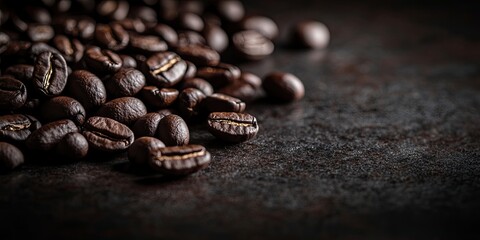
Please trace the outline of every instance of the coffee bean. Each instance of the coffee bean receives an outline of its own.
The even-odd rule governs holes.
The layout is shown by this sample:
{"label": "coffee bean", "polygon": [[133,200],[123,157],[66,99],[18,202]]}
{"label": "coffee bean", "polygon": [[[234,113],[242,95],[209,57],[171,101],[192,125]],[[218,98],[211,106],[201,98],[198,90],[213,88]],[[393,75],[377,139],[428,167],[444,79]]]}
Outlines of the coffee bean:
{"label": "coffee bean", "polygon": [[327,27],[323,23],[316,21],[304,21],[297,23],[292,31],[292,38],[293,44],[299,46],[307,48],[315,49],[319,49],[326,48],[329,42],[330,38],[330,33]]}
{"label": "coffee bean", "polygon": [[159,23],[160,24],[157,24],[153,27],[147,31],[151,34],[159,37],[166,42],[169,46],[173,46],[177,44],[178,38],[177,32],[172,28],[168,25]]}
{"label": "coffee bean", "polygon": [[161,116],[159,117],[162,118],[169,115],[173,114],[177,114],[177,111],[173,109],[162,109],[155,112],[157,113]]}
{"label": "coffee bean", "polygon": [[137,120],[133,126],[132,129],[136,138],[146,136],[152,137],[156,134],[159,124],[160,121],[164,116],[156,112],[151,112],[137,119]]}
{"label": "coffee bean", "polygon": [[[30,42],[24,41],[10,41],[7,46],[7,47],[2,54],[2,58],[4,57],[13,56],[17,58],[24,58],[27,56],[32,45]],[[20,62],[24,59],[12,59],[12,62]]]}
{"label": "coffee bean", "polygon": [[159,52],[166,51],[168,48],[167,44],[157,36],[147,35],[130,34],[130,47],[133,52],[139,52],[148,55],[153,54]]}
{"label": "coffee bean", "polygon": [[122,67],[125,68],[137,68],[137,64],[136,60],[132,57],[128,55],[119,55],[122,60]]}
{"label": "coffee bean", "polygon": [[261,87],[262,83],[262,79],[256,75],[252,73],[248,72],[242,72],[239,79],[238,80],[239,82],[243,82],[248,84],[252,86],[252,87],[256,89]]}
{"label": "coffee bean", "polygon": [[59,96],[50,99],[45,102],[41,107],[40,113],[43,120],[47,122],[50,122],[63,119],[67,119],[72,120],[76,124],[80,126],[84,124],[86,113],[84,108],[80,102],[70,97],[64,96]]}
{"label": "coffee bean", "polygon": [[109,118],[103,117],[90,117],[86,122],[84,126],[83,134],[89,143],[89,147],[100,151],[107,152],[117,152],[126,150],[133,143],[134,139],[134,135],[132,131],[125,125],[119,122]]}
{"label": "coffee bean", "polygon": [[240,99],[242,101],[247,102],[251,102],[253,101],[259,96],[258,89],[247,83],[245,82],[239,81],[224,87],[218,90],[218,93],[220,93],[228,95],[232,97]]}
{"label": "coffee bean", "polygon": [[232,38],[232,42],[235,48],[239,55],[248,60],[258,60],[262,59],[266,57],[272,53],[274,49],[274,44],[268,39],[261,34],[255,31],[251,30],[248,30],[235,33]]}
{"label": "coffee bean", "polygon": [[88,67],[93,71],[100,74],[105,74],[117,72],[121,67],[123,63],[121,59],[118,55],[113,52],[109,50],[103,50],[97,47],[91,47],[85,51],[85,62]]}
{"label": "coffee bean", "polygon": [[184,60],[183,60],[176,54],[172,52],[164,52],[155,54],[148,58],[143,65],[143,72],[149,81],[153,84],[159,87],[169,87],[174,85],[178,83],[183,77],[185,73],[187,66]]}
{"label": "coffee bean", "polygon": [[9,75],[25,84],[26,86],[31,85],[31,80],[32,82],[34,68],[33,65],[21,64],[16,64],[18,65],[13,65],[9,67],[5,70],[5,75]]}
{"label": "coffee bean", "polygon": [[24,84],[20,81],[10,77],[0,77],[0,110],[5,110],[7,111],[17,109],[23,106],[27,99],[27,90]]}
{"label": "coffee bean", "polygon": [[55,153],[63,157],[65,157],[69,160],[72,159],[80,159],[85,157],[88,153],[89,146],[88,142],[84,136],[80,133],[76,132],[72,132],[64,136],[58,144],[55,149]]}
{"label": "coffee bean", "polygon": [[177,115],[172,114],[167,116],[166,116],[160,120],[158,128],[157,133],[158,138],[168,146],[178,146],[185,145],[189,144],[190,136],[188,127],[186,123],[181,117]]}
{"label": "coffee bean", "polygon": [[76,70],[69,76],[68,81],[67,89],[68,95],[74,98],[79,101],[86,111],[94,111],[105,103],[107,98],[107,94],[103,82],[95,75],[85,70]]}
{"label": "coffee bean", "polygon": [[249,16],[244,18],[239,24],[241,29],[244,30],[253,30],[258,32],[264,36],[265,37],[271,40],[275,39],[278,35],[279,34],[279,30],[277,24],[271,19],[267,17],[258,15],[252,15],[254,16]]}
{"label": "coffee bean", "polygon": [[145,24],[139,19],[137,18],[126,18],[116,22],[117,23],[121,25],[126,31],[131,31],[137,33],[141,33],[145,32],[146,28]]}
{"label": "coffee bean", "polygon": [[100,2],[99,2],[97,6],[97,12],[100,16],[108,18],[114,20],[119,20],[124,19],[127,15],[130,7],[128,2],[123,0],[118,1],[110,0],[104,0]]}
{"label": "coffee bean", "polygon": [[60,54],[49,52],[43,52],[38,55],[35,62],[34,66],[33,79],[33,83],[34,87],[41,95],[50,97],[55,96],[61,94],[67,83],[67,65],[64,58]]}
{"label": "coffee bean", "polygon": [[201,45],[201,46],[206,44],[206,41],[204,37],[198,33],[193,31],[182,31],[178,33],[178,39],[176,44],[175,47],[187,46],[194,45]]}
{"label": "coffee bean", "polygon": [[221,27],[214,25],[209,25],[205,27],[203,31],[203,35],[206,41],[206,44],[216,51],[220,53],[222,52],[228,47],[229,41],[228,35],[226,33]]}
{"label": "coffee bean", "polygon": [[156,24],[158,20],[157,19],[157,14],[155,10],[154,9],[147,6],[134,6],[131,10],[129,14],[130,18],[137,18],[141,20],[143,22],[150,26]]}
{"label": "coffee bean", "polygon": [[249,140],[256,136],[259,129],[256,118],[251,115],[245,113],[223,112],[214,112],[209,114],[208,119],[208,130],[216,137],[222,140],[235,143],[242,142]]}
{"label": "coffee bean", "polygon": [[12,141],[17,142],[26,140],[31,133],[41,127],[40,122],[35,118],[33,116],[21,114],[14,114],[10,115],[6,115],[0,116],[0,141]]}
{"label": "coffee bean", "polygon": [[141,91],[142,100],[148,105],[154,108],[159,109],[166,108],[170,106],[174,103],[177,98],[179,94],[178,90],[170,88],[159,88],[155,86],[145,86]]}
{"label": "coffee bean", "polygon": [[223,94],[219,93],[215,93],[205,98],[202,104],[208,113],[213,112],[242,112],[245,110],[246,106],[244,102],[243,102],[239,99]]}
{"label": "coffee bean", "polygon": [[146,136],[148,137],[141,137],[136,139],[128,149],[128,158],[131,163],[136,165],[143,166],[148,164],[150,153],[153,152],[159,151],[159,149],[165,147],[165,144],[161,141],[155,138]]}
{"label": "coffee bean", "polygon": [[206,80],[215,88],[220,88],[230,84],[236,81],[240,77],[241,73],[240,69],[232,64],[221,63],[215,66],[199,68],[197,72],[197,77],[202,78]]}
{"label": "coffee bean", "polygon": [[281,72],[274,72],[265,76],[263,83],[263,88],[268,96],[273,100],[287,102],[299,100],[303,98],[304,94],[304,88],[303,84],[300,79],[293,75],[293,74]]}
{"label": "coffee bean", "polygon": [[176,48],[176,52],[184,59],[191,62],[197,66],[213,66],[217,65],[220,61],[220,57],[219,53],[212,49],[206,46],[198,45],[187,45],[181,46]]}
{"label": "coffee bean", "polygon": [[10,37],[6,34],[2,32],[0,32],[0,54],[2,54],[7,48],[10,41]]}
{"label": "coffee bean", "polygon": [[176,25],[179,29],[200,32],[204,29],[204,23],[202,18],[196,14],[194,13],[186,12],[179,15],[178,14],[176,21]]}
{"label": "coffee bean", "polygon": [[146,114],[147,110],[143,102],[137,98],[131,97],[121,97],[123,98],[118,98],[110,101],[106,103],[100,108],[96,114],[97,116],[106,117],[110,118],[119,122],[126,125],[130,125],[134,123],[138,118]]}
{"label": "coffee bean", "polygon": [[52,150],[64,137],[66,134],[74,132],[78,132],[78,128],[73,121],[65,119],[64,120],[60,120],[49,123],[46,124],[30,134],[26,140],[26,144],[28,148],[32,150],[47,151]]}
{"label": "coffee bean", "polygon": [[78,38],[84,40],[88,40],[93,38],[95,30],[95,21],[87,17],[81,16],[83,17],[69,17],[65,19],[60,19],[58,24],[59,31],[74,38]]}
{"label": "coffee bean", "polygon": [[121,50],[125,48],[128,44],[130,39],[128,33],[121,25],[116,23],[110,24],[97,24],[95,31],[95,38],[98,43],[102,46],[115,51]]}
{"label": "coffee bean", "polygon": [[224,0],[220,1],[216,1],[215,8],[216,12],[224,21],[231,22],[237,22],[241,20],[244,16],[245,14],[245,10],[243,5],[241,1],[237,0]]}
{"label": "coffee bean", "polygon": [[35,24],[30,24],[28,27],[27,33],[31,41],[36,42],[46,42],[50,40],[54,37],[54,32],[53,28],[49,25]]}
{"label": "coffee bean", "polygon": [[63,35],[58,35],[54,37],[53,42],[54,47],[57,48],[62,55],[68,63],[75,63],[79,62],[82,58],[84,53],[84,47],[79,40],[75,39],[70,40],[70,39]]}
{"label": "coffee bean", "polygon": [[202,101],[206,98],[205,94],[201,91],[195,88],[185,88],[180,94],[178,98],[178,108],[182,115],[183,116],[190,119],[196,117],[200,114]]}
{"label": "coffee bean", "polygon": [[3,172],[11,171],[24,163],[24,156],[23,154],[18,148],[11,144],[4,142],[0,142],[0,171]]}
{"label": "coffee bean", "polygon": [[139,92],[144,86],[146,82],[145,77],[141,72],[133,68],[121,68],[120,70],[110,77],[105,81],[105,87],[109,96],[116,97],[133,96]]}
{"label": "coffee bean", "polygon": [[200,78],[189,78],[191,79],[187,79],[183,82],[182,89],[193,88],[197,89],[201,91],[207,96],[213,94],[214,90],[211,84],[205,80]]}
{"label": "coffee bean", "polygon": [[185,146],[181,146],[167,147],[156,149],[150,152],[149,160],[148,162],[151,168],[163,174],[168,175],[188,175],[198,171],[207,167],[211,160],[210,153],[203,146],[199,145],[187,145]]}
{"label": "coffee bean", "polygon": [[197,72],[197,68],[196,68],[195,64],[192,63],[188,61],[185,61],[187,65],[187,68],[185,73],[183,79],[188,79],[193,78],[195,77]]}
{"label": "coffee bean", "polygon": [[37,43],[35,43],[30,47],[29,52],[30,61],[35,62],[38,55],[44,52],[49,52],[61,55],[60,51],[59,51],[55,48],[45,43],[41,42]]}
{"label": "coffee bean", "polygon": [[29,4],[30,5],[25,6],[25,12],[22,16],[26,18],[28,22],[31,22],[43,24],[50,24],[52,19],[50,14],[48,10],[45,8],[38,6],[33,6]]}

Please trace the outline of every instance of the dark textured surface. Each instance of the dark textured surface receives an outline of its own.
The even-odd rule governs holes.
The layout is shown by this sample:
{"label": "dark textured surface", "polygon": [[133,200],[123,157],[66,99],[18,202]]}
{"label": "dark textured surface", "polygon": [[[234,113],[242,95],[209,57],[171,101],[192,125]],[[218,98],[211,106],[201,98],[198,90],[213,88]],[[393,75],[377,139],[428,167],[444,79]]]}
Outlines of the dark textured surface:
{"label": "dark textured surface", "polygon": [[[287,105],[277,105],[266,102],[250,105],[247,111],[258,117],[261,131],[253,141],[237,145],[222,145],[206,131],[194,129],[191,142],[206,145],[213,157],[210,168],[184,179],[170,180],[158,176],[134,173],[124,157],[102,162],[89,161],[59,166],[26,165],[23,169],[0,177],[0,212],[2,239],[31,235],[37,238],[51,236],[73,239],[194,238],[318,238],[418,239],[479,238],[480,196],[480,38],[478,14],[472,6],[431,3],[417,7],[409,3],[386,5],[381,1],[368,4],[323,4],[313,0],[304,6],[268,1],[252,1],[248,9],[252,12],[266,12],[281,24],[283,37],[290,22],[310,17],[323,20],[332,31],[332,42],[328,51],[316,52],[290,50],[278,47],[274,56],[259,63],[247,64],[241,67],[262,75],[274,69],[292,72],[304,81],[307,96],[302,101]],[[273,4],[279,13],[267,11]]]}

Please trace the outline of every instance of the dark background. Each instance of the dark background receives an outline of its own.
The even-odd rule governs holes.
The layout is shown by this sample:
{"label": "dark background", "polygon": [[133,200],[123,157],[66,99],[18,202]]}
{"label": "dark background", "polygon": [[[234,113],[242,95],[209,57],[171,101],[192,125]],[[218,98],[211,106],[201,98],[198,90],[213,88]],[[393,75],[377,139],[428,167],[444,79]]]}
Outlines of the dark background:
{"label": "dark background", "polygon": [[[478,8],[466,2],[428,1],[405,1],[332,2],[298,1],[245,1],[248,13],[262,13],[275,19],[283,31],[273,56],[260,62],[241,65],[242,69],[251,71],[261,76],[273,70],[290,71],[302,79],[306,88],[306,96],[302,101],[285,105],[279,105],[263,101],[248,106],[248,111],[258,118],[261,130],[255,140],[237,145],[223,145],[200,127],[192,129],[192,142],[204,144],[213,156],[210,167],[190,177],[173,181],[159,176],[139,174],[132,170],[124,155],[105,162],[95,159],[61,166],[26,165],[20,170],[0,177],[0,226],[2,239],[30,236],[40,239],[47,237],[77,239],[222,238],[281,239],[302,238],[393,239],[472,239],[480,237],[480,83],[480,37]],[[330,47],[324,51],[303,51],[285,47],[287,32],[292,23],[307,18],[320,20],[330,28],[332,36]]]}

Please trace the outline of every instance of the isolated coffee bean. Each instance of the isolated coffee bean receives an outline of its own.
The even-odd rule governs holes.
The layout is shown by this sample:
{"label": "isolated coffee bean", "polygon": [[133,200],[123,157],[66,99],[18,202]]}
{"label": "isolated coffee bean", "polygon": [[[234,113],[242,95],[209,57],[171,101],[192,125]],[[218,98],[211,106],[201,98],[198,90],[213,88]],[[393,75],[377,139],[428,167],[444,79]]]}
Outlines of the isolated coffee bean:
{"label": "isolated coffee bean", "polygon": [[214,88],[220,88],[233,83],[241,76],[241,72],[239,68],[233,65],[224,63],[220,63],[219,65],[199,68],[197,72],[197,77],[207,80]]}
{"label": "isolated coffee bean", "polygon": [[292,43],[297,46],[314,49],[321,49],[327,47],[330,39],[330,33],[326,25],[320,22],[316,21],[303,21],[296,24],[292,31]]}
{"label": "isolated coffee bean", "polygon": [[23,154],[18,148],[11,144],[4,142],[0,142],[0,172],[7,172],[12,170],[18,167],[24,163],[24,156]]}
{"label": "isolated coffee bean", "polygon": [[203,100],[202,104],[208,113],[213,112],[242,112],[246,109],[246,104],[239,99],[223,94],[219,93],[215,93],[213,94],[208,96]]}
{"label": "isolated coffee bean", "polygon": [[107,152],[117,152],[126,150],[133,143],[134,139],[134,135],[132,131],[125,125],[119,122],[109,118],[101,117],[90,117],[86,122],[84,126],[83,134],[89,143],[89,147],[100,151]]}
{"label": "isolated coffee bean", "polygon": [[186,175],[191,174],[207,167],[211,160],[210,153],[203,146],[199,145],[187,145],[185,146],[181,146],[167,147],[156,149],[151,151],[148,163],[152,169],[166,175]]}
{"label": "isolated coffee bean", "polygon": [[235,33],[232,38],[232,42],[237,53],[242,57],[247,60],[259,60],[264,58],[270,55],[274,50],[274,45],[269,39],[265,37],[261,34],[256,31],[251,30],[248,30]]}
{"label": "isolated coffee bean", "polygon": [[159,52],[166,51],[168,48],[167,43],[163,41],[160,37],[150,35],[146,35],[130,34],[130,41],[129,45],[132,52],[138,52],[143,54],[150,55]]}
{"label": "isolated coffee bean", "polygon": [[58,144],[55,149],[55,153],[63,157],[66,157],[68,160],[73,159],[79,159],[85,157],[88,153],[89,146],[88,142],[84,136],[80,133],[76,132],[72,132],[64,136],[62,140]]}
{"label": "isolated coffee bean", "polygon": [[238,78],[238,82],[241,82],[246,83],[250,85],[254,88],[257,89],[261,87],[262,83],[262,79],[256,75],[252,73],[248,72],[242,72],[239,79]]}
{"label": "isolated coffee bean", "polygon": [[176,53],[180,55],[184,59],[191,62],[197,66],[213,66],[217,65],[220,61],[220,56],[218,52],[214,50],[209,47],[201,45],[187,45],[183,46],[180,46],[175,49]]}
{"label": "isolated coffee bean", "polygon": [[133,68],[121,68],[120,70],[111,76],[106,80],[104,84],[106,89],[109,96],[115,97],[119,97],[132,96],[136,94],[144,87],[146,82],[145,77],[141,72]]}
{"label": "isolated coffee bean", "polygon": [[81,103],[73,98],[65,96],[58,96],[48,100],[42,104],[40,113],[42,118],[45,122],[50,122],[63,119],[67,119],[72,120],[76,124],[80,126],[85,122],[86,112],[84,108]]}
{"label": "isolated coffee bean", "polygon": [[155,86],[146,86],[141,90],[140,94],[142,98],[143,101],[148,105],[154,108],[159,109],[166,108],[170,106],[174,103],[177,98],[179,94],[178,90],[171,88],[159,88]]}
{"label": "isolated coffee bean", "polygon": [[10,77],[0,77],[0,110],[5,110],[7,111],[17,109],[23,106],[27,99],[27,90],[24,84],[20,81]]}
{"label": "isolated coffee bean", "polygon": [[187,79],[194,78],[196,75],[197,71],[197,67],[192,63],[188,61],[185,61],[187,65],[187,68],[184,75],[183,79]]}
{"label": "isolated coffee bean", "polygon": [[176,23],[177,28],[183,30],[188,30],[192,31],[201,32],[204,28],[204,23],[202,18],[196,14],[194,13],[189,12],[185,12],[177,16]]}
{"label": "isolated coffee bean", "polygon": [[58,35],[54,37],[53,42],[54,47],[58,49],[63,57],[65,58],[66,62],[71,63],[75,63],[79,62],[82,58],[84,53],[84,47],[80,41],[76,39],[71,40],[67,37],[63,35]]}
{"label": "isolated coffee bean", "polygon": [[147,136],[151,137],[155,136],[156,133],[159,125],[160,120],[165,116],[156,112],[151,112],[137,119],[132,128],[132,132],[133,131],[136,138],[141,137]]}
{"label": "isolated coffee bean", "polygon": [[143,102],[137,98],[131,97],[121,97],[123,98],[118,98],[110,101],[106,103],[100,108],[96,114],[97,116],[106,117],[110,118],[119,122],[126,125],[131,125],[139,118],[147,113],[147,110]]}
{"label": "isolated coffee bean", "polygon": [[27,30],[27,34],[32,42],[46,42],[50,40],[54,37],[54,32],[53,28],[49,25],[37,24],[30,24]]}
{"label": "isolated coffee bean", "polygon": [[190,136],[188,127],[185,121],[181,117],[177,115],[172,114],[167,116],[166,116],[160,120],[159,125],[157,132],[158,138],[168,146],[179,146],[188,144],[190,140]]}
{"label": "isolated coffee bean", "polygon": [[132,57],[128,55],[119,55],[122,60],[122,67],[125,68],[137,68],[137,64],[136,60]]}
{"label": "isolated coffee bean", "polygon": [[93,71],[100,74],[108,74],[117,72],[121,68],[123,63],[121,58],[115,53],[109,50],[103,50],[97,47],[91,47],[86,50],[84,58],[87,66]]}
{"label": "isolated coffee bean", "polygon": [[45,124],[41,127],[29,135],[26,141],[27,147],[32,150],[47,151],[52,150],[63,138],[66,135],[73,132],[78,132],[78,128],[73,121],[65,119],[64,120],[60,120]]}
{"label": "isolated coffee bean", "polygon": [[35,62],[34,66],[33,79],[33,85],[37,91],[43,96],[51,97],[61,94],[65,87],[67,83],[67,65],[64,58],[60,54],[49,52],[43,52],[38,55]]}
{"label": "isolated coffee bean", "polygon": [[206,44],[216,51],[220,53],[224,51],[228,46],[229,42],[229,39],[227,34],[221,27],[214,25],[209,25],[204,28],[203,33],[202,33],[206,41]]}
{"label": "isolated coffee bean", "polygon": [[263,88],[266,92],[267,96],[274,100],[279,101],[287,102],[299,100],[303,98],[304,94],[304,87],[302,81],[292,74],[283,72],[274,72],[269,74],[264,78],[263,83]]}
{"label": "isolated coffee bean", "polygon": [[149,81],[153,84],[159,87],[169,87],[174,85],[178,83],[183,77],[185,73],[187,66],[184,60],[183,60],[176,54],[172,52],[164,52],[155,54],[148,58],[143,65],[143,72]]}
{"label": "isolated coffee bean", "polygon": [[194,118],[200,114],[201,109],[202,105],[202,101],[206,98],[206,95],[201,91],[195,88],[185,88],[180,94],[178,98],[178,110],[181,112],[182,116],[183,116],[189,119]]}
{"label": "isolated coffee bean", "polygon": [[172,28],[168,25],[159,23],[154,26],[155,27],[148,29],[148,33],[159,37],[166,42],[169,46],[173,46],[177,44],[178,38],[177,32]]}
{"label": "isolated coffee bean", "polygon": [[277,24],[270,18],[264,16],[256,15],[252,15],[254,16],[249,16],[244,18],[239,24],[241,29],[244,30],[253,30],[258,32],[264,36],[265,37],[271,40],[275,39],[278,35],[279,34],[279,30]]}
{"label": "isolated coffee bean", "polygon": [[245,14],[245,10],[243,5],[241,1],[237,0],[224,0],[222,1],[216,1],[215,4],[215,10],[218,15],[225,21],[230,22],[237,22],[241,20],[243,18]]}
{"label": "isolated coffee bean", "polygon": [[80,102],[86,111],[94,111],[105,103],[107,98],[107,95],[105,87],[103,83],[97,76],[90,72],[85,70],[76,70],[69,76],[68,81],[67,89],[68,95],[74,98]]}
{"label": "isolated coffee bean", "polygon": [[165,147],[164,143],[158,139],[151,137],[141,137],[136,139],[128,149],[128,158],[131,163],[136,165],[143,166],[147,166],[151,152],[159,151],[159,149]]}
{"label": "isolated coffee bean", "polygon": [[0,140],[3,141],[15,142],[22,141],[26,140],[30,134],[41,127],[41,123],[35,118],[33,116],[21,114],[13,114],[7,115],[0,116]]}
{"label": "isolated coffee bean", "polygon": [[34,68],[33,65],[21,64],[17,64],[9,67],[5,70],[5,76],[9,75],[18,80],[19,80],[27,86],[31,85],[32,81]]}
{"label": "isolated coffee bean", "polygon": [[223,112],[214,112],[209,114],[208,119],[208,130],[216,137],[222,140],[235,143],[242,142],[249,140],[256,136],[259,129],[256,118],[251,115],[245,113]]}
{"label": "isolated coffee bean", "polygon": [[213,94],[214,90],[211,84],[205,80],[200,78],[191,78],[184,80],[184,81],[182,85],[182,89],[191,88],[195,88],[201,91],[207,96]]}

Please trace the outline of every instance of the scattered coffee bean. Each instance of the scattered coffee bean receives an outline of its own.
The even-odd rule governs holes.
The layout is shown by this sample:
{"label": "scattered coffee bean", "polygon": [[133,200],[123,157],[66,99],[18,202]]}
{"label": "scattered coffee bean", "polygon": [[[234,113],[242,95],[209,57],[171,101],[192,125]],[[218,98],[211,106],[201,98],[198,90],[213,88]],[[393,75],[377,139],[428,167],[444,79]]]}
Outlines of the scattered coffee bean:
{"label": "scattered coffee bean", "polygon": [[251,139],[256,136],[259,129],[256,118],[251,115],[245,113],[223,112],[214,112],[209,114],[208,119],[208,128],[210,132],[216,137],[222,140],[235,143],[239,142],[243,142]]}
{"label": "scattered coffee bean", "polygon": [[198,66],[213,66],[217,65],[220,61],[220,57],[219,53],[212,49],[206,46],[198,45],[187,45],[183,46],[177,47],[175,51],[184,59],[193,63]]}
{"label": "scattered coffee bean", "polygon": [[263,16],[256,15],[254,16],[249,16],[244,18],[240,23],[240,28],[243,30],[253,30],[258,32],[264,36],[265,37],[271,40],[275,39],[278,35],[279,34],[279,30],[277,24],[271,19],[267,17]]}
{"label": "scattered coffee bean", "polygon": [[203,31],[203,35],[206,41],[206,44],[216,51],[220,53],[224,52],[228,46],[229,42],[229,39],[227,34],[221,27],[214,25],[210,25],[205,27]]}
{"label": "scattered coffee bean", "polygon": [[166,51],[168,48],[167,43],[162,40],[161,39],[161,38],[156,36],[146,35],[130,34],[130,47],[133,52],[137,52],[142,53],[148,55],[159,52]]}
{"label": "scattered coffee bean", "polygon": [[156,109],[160,109],[169,107],[170,106],[174,103],[177,98],[179,94],[178,90],[171,88],[159,88],[155,86],[145,86],[141,91],[141,95],[144,102],[148,105]]}
{"label": "scattered coffee bean", "polygon": [[148,58],[143,65],[143,72],[151,83],[159,87],[169,87],[174,85],[178,83],[183,77],[185,73],[187,66],[185,61],[181,59],[178,55],[172,52],[164,52],[155,54]]}
{"label": "scattered coffee bean", "polygon": [[265,77],[263,81],[263,87],[268,96],[274,100],[287,102],[299,100],[304,97],[304,87],[302,82],[295,76],[293,74],[281,72],[273,72]]}
{"label": "scattered coffee bean", "polygon": [[60,32],[64,32],[63,33],[72,37],[77,38],[84,40],[88,40],[93,38],[95,30],[95,21],[87,17],[82,16],[84,17],[76,18],[72,18],[60,19],[59,23],[58,24]]}
{"label": "scattered coffee bean", "polygon": [[102,81],[95,75],[85,70],[77,70],[70,75],[68,79],[67,91],[69,95],[79,101],[85,109],[85,110],[89,112],[95,110],[101,106],[106,102],[107,95],[105,87]]}
{"label": "scattered coffee bean", "polygon": [[178,39],[176,45],[174,45],[175,47],[188,46],[193,45],[198,46],[202,46],[206,44],[206,41],[204,37],[198,33],[193,31],[182,31],[178,33]]}
{"label": "scattered coffee bean", "polygon": [[145,32],[146,28],[145,24],[139,19],[137,18],[126,18],[116,22],[117,23],[121,25],[125,30],[137,33],[141,33]]}
{"label": "scattered coffee bean", "polygon": [[207,167],[211,160],[210,153],[203,146],[197,145],[188,145],[184,146],[179,146],[167,147],[155,149],[150,153],[148,162],[152,169],[166,175],[186,175],[191,174],[200,170]]}
{"label": "scattered coffee bean", "polygon": [[241,1],[237,0],[225,0],[221,1],[216,1],[215,9],[217,14],[224,20],[228,22],[237,22],[241,20],[244,16],[245,14],[245,10],[243,5]]}
{"label": "scattered coffee bean", "polygon": [[321,49],[327,47],[330,40],[330,33],[326,25],[320,22],[316,21],[304,21],[297,23],[292,32],[292,38],[293,44],[299,46],[314,49]]}
{"label": "scattered coffee bean", "polygon": [[126,150],[134,141],[134,135],[132,131],[125,125],[119,122],[109,118],[103,117],[90,117],[86,122],[84,126],[83,134],[87,140],[91,148],[101,151],[106,152],[117,152]]}
{"label": "scattered coffee bean", "polygon": [[137,120],[133,126],[132,129],[136,138],[147,136],[151,137],[155,136],[156,132],[157,132],[160,120],[165,116],[156,112],[151,112],[137,119]]}
{"label": "scattered coffee bean", "polygon": [[17,109],[23,106],[27,99],[27,90],[24,84],[20,81],[10,77],[0,77],[0,110],[5,110],[7,111]]}
{"label": "scattered coffee bean", "polygon": [[200,114],[202,101],[206,98],[206,95],[201,91],[195,88],[185,88],[180,94],[178,98],[178,108],[182,115],[183,116],[189,119],[195,118],[196,117]]}
{"label": "scattered coffee bean", "polygon": [[205,80],[200,78],[191,78],[186,80],[185,80],[182,86],[182,89],[193,88],[195,88],[201,91],[207,96],[213,94],[214,90],[211,84]]}
{"label": "scattered coffee bean", "polygon": [[56,96],[61,94],[67,83],[67,65],[64,58],[60,54],[49,52],[41,52],[37,57],[34,65],[33,80],[33,84],[35,88],[41,95],[49,97]]}
{"label": "scattered coffee bean", "polygon": [[7,115],[0,116],[0,141],[18,142],[25,141],[31,133],[40,128],[41,126],[40,122],[35,118],[33,116],[21,114],[13,114]]}
{"label": "scattered coffee bean", "polygon": [[185,61],[187,65],[187,68],[184,75],[183,79],[188,79],[193,78],[195,77],[197,72],[197,68],[192,62],[186,61]]}
{"label": "scattered coffee bean", "polygon": [[245,82],[238,81],[225,87],[218,90],[218,93],[220,93],[228,95],[232,97],[240,99],[242,101],[247,102],[251,102],[257,98],[259,94],[258,93],[257,88],[255,88],[251,85]]}
{"label": "scattered coffee bean", "polygon": [[72,121],[79,126],[83,125],[86,116],[86,112],[84,108],[81,103],[73,98],[65,96],[59,96],[50,99],[45,102],[41,107],[40,115],[45,122],[50,122],[63,119],[68,119]]}
{"label": "scattered coffee bean", "polygon": [[79,159],[83,158],[87,155],[89,147],[88,141],[86,139],[81,133],[76,132],[72,132],[64,136],[57,146],[56,145],[55,153],[59,155],[68,159]]}
{"label": "scattered coffee bean", "polygon": [[157,152],[161,148],[165,147],[165,144],[163,142],[156,138],[145,136],[147,137],[137,137],[137,138],[128,149],[128,158],[130,162],[136,165],[143,166],[147,166],[151,152]]}
{"label": "scattered coffee bean", "polygon": [[73,132],[78,132],[78,128],[73,121],[64,119],[65,120],[60,120],[45,124],[35,131],[30,134],[26,141],[26,144],[29,149],[34,150],[44,151],[45,152],[53,149],[64,137],[66,135]]}
{"label": "scattered coffee bean", "polygon": [[106,80],[104,84],[106,89],[109,96],[114,97],[120,97],[133,96],[139,92],[144,86],[146,82],[145,77],[141,72],[133,68],[122,68]]}
{"label": "scattered coffee bean", "polygon": [[189,129],[186,123],[179,115],[172,114],[162,118],[159,123],[157,134],[158,138],[168,146],[180,146],[189,144],[190,138]]}
{"label": "scattered coffee bean", "polygon": [[219,93],[215,93],[213,94],[208,96],[204,99],[202,103],[204,107],[208,113],[215,112],[242,112],[245,110],[246,106],[244,102],[243,102],[239,99],[223,94]]}
{"label": "scattered coffee bean", "polygon": [[75,63],[79,62],[82,58],[84,53],[84,47],[79,40],[75,39],[70,40],[69,38],[63,35],[57,35],[53,40],[53,45],[60,51],[61,55],[65,58],[66,62],[71,63]]}
{"label": "scattered coffee bean", "polygon": [[53,28],[49,25],[37,24],[30,24],[27,29],[27,33],[31,41],[36,42],[46,42],[50,40],[54,37],[54,32]]}
{"label": "scattered coffee bean", "polygon": [[220,88],[227,85],[231,84],[237,80],[241,76],[241,72],[239,68],[233,65],[224,63],[221,63],[215,66],[211,66],[198,69],[197,73],[197,77],[202,78],[208,81],[215,88]]}
{"label": "scattered coffee bean", "polygon": [[256,31],[251,30],[242,31],[234,34],[232,38],[232,42],[239,55],[248,60],[259,60],[264,58],[268,56],[272,53],[274,49],[274,45],[269,39],[265,37],[261,34]]}
{"label": "scattered coffee bean", "polygon": [[13,65],[9,67],[5,70],[5,75],[9,75],[18,80],[19,80],[26,85],[31,85],[31,82],[33,75],[34,68],[33,65],[21,64],[16,64],[18,65]]}
{"label": "scattered coffee bean", "polygon": [[139,118],[147,113],[146,107],[142,101],[137,98],[133,97],[123,97],[121,98],[117,98],[106,103],[100,108],[96,114],[97,116],[106,117],[110,118],[119,122],[126,125],[131,125]]}
{"label": "scattered coffee bean", "polygon": [[12,170],[16,168],[24,163],[24,156],[22,152],[18,148],[11,144],[4,142],[0,142],[0,171],[3,172],[7,172]]}
{"label": "scattered coffee bean", "polygon": [[239,82],[243,82],[248,84],[252,86],[254,88],[260,88],[262,84],[262,79],[256,75],[252,73],[248,72],[242,72],[239,79],[238,78]]}
{"label": "scattered coffee bean", "polygon": [[122,60],[122,67],[125,68],[137,68],[137,64],[136,60],[132,57],[128,55],[119,55]]}
{"label": "scattered coffee bean", "polygon": [[166,42],[169,46],[173,46],[177,44],[178,38],[177,32],[169,26],[168,25],[159,23],[152,28],[149,29],[148,32],[159,37]]}
{"label": "scattered coffee bean", "polygon": [[97,47],[92,47],[87,49],[85,53],[85,62],[88,67],[93,71],[100,74],[105,74],[117,72],[121,68],[123,63],[121,58],[115,53],[109,50],[103,50]]}
{"label": "scattered coffee bean", "polygon": [[177,16],[176,23],[176,25],[179,29],[184,30],[189,30],[193,31],[200,32],[204,29],[204,23],[201,17],[194,13],[189,12],[185,12]]}

